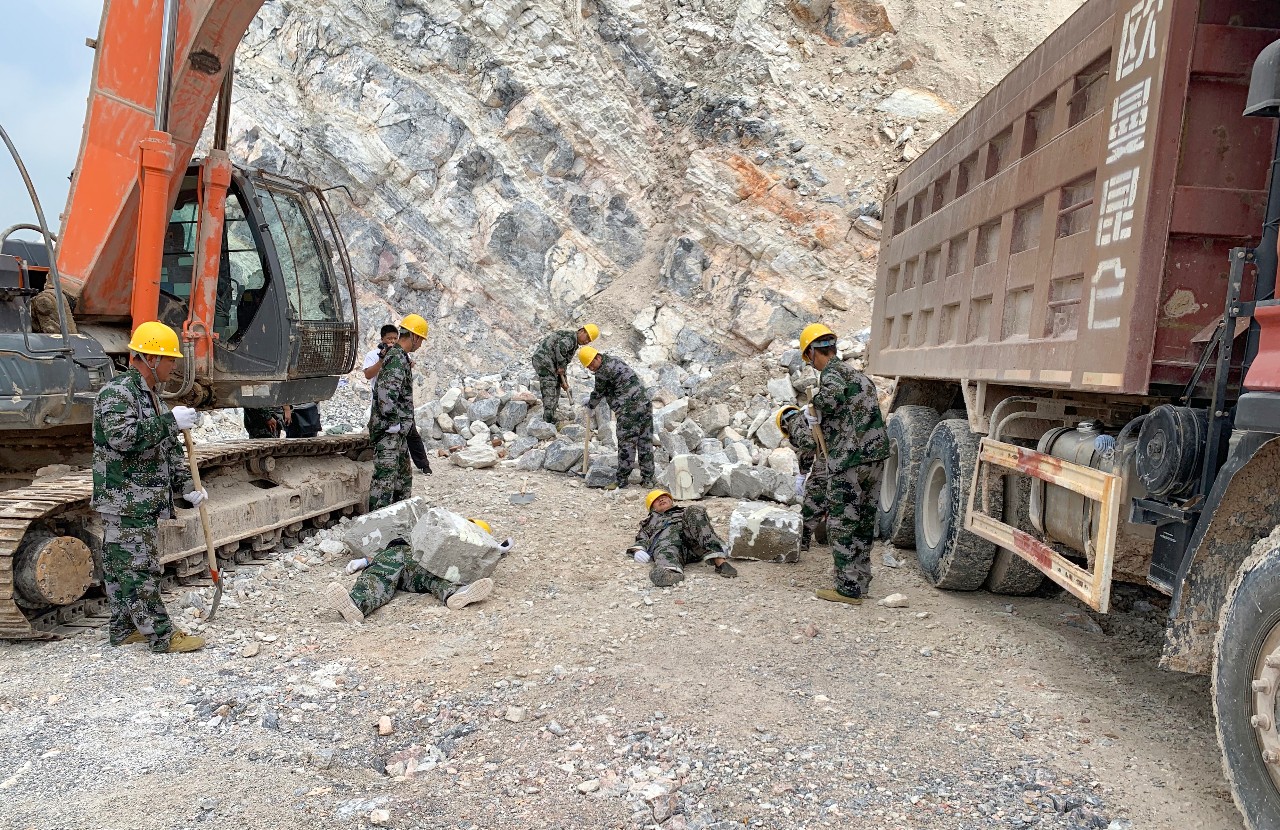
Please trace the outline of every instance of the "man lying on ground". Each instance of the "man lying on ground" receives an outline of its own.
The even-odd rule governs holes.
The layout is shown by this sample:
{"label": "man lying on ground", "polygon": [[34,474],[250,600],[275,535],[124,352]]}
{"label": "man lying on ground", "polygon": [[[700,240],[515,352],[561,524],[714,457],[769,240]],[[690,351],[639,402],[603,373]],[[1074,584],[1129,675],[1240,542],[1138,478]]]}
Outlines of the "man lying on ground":
{"label": "man lying on ground", "polygon": [[714,565],[716,573],[723,577],[734,578],[739,574],[728,561],[724,544],[712,527],[704,508],[697,506],[677,507],[669,492],[657,488],[646,496],[646,507],[650,512],[636,533],[636,544],[627,550],[637,561],[654,563],[649,577],[656,587],[669,587],[684,580],[683,566],[698,561],[709,561]]}

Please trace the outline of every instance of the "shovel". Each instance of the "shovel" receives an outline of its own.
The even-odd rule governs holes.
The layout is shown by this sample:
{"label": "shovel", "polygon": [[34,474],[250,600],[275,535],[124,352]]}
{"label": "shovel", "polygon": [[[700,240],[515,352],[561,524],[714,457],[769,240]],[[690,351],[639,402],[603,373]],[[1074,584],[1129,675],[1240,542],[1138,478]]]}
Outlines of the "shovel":
{"label": "shovel", "polygon": [[[213,581],[215,591],[210,609],[205,619],[209,622],[213,621],[223,593],[223,584],[217,562],[216,552],[205,502],[201,501],[198,508],[206,544],[210,575]],[[192,438],[189,430],[182,430],[191,474],[195,490],[200,491],[202,487]]]}
{"label": "shovel", "polygon": [[528,480],[526,476],[522,482],[521,492],[509,495],[509,503],[516,505],[523,505],[531,503],[535,500],[537,494],[527,492],[527,484]]}

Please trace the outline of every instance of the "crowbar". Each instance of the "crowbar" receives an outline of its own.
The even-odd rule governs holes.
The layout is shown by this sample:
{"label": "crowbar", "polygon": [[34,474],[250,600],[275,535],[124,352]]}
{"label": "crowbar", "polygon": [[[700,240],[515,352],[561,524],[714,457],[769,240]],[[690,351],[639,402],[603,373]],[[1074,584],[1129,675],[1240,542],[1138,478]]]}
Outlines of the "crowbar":
{"label": "crowbar", "polygon": [[588,407],[585,411],[585,426],[582,470],[582,474],[585,479],[590,466],[590,446],[592,427],[592,423],[594,411]]}
{"label": "crowbar", "polygon": [[[200,517],[206,544],[210,575],[213,581],[215,592],[210,610],[206,617],[206,621],[211,622],[216,614],[223,592],[223,584],[218,566],[215,547],[205,501],[204,499],[197,506]],[[193,443],[190,430],[182,430],[191,474],[195,490],[200,491],[202,487]]]}

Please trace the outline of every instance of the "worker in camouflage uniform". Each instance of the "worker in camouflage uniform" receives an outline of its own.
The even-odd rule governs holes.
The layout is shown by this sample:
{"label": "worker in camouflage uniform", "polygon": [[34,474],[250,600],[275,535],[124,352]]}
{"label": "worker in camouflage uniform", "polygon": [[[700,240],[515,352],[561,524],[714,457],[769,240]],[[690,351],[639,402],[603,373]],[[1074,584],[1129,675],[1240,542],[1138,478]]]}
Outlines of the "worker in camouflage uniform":
{"label": "worker in camouflage uniform", "polygon": [[[390,602],[398,590],[421,594],[433,594],[451,609],[456,610],[485,599],[492,593],[494,581],[486,576],[464,586],[439,577],[427,570],[413,557],[411,547],[404,539],[396,538],[371,560],[363,558],[353,560],[346,566],[347,573],[361,573],[349,593],[339,582],[330,583],[323,592],[331,606],[349,622],[360,623],[374,611]],[[491,533],[489,524],[476,518],[470,520],[487,533]],[[513,542],[509,539],[500,544],[504,555]]]}
{"label": "worker in camouflage uniform", "polygon": [[599,334],[599,327],[593,324],[585,324],[576,331],[560,330],[547,335],[534,350],[532,358],[533,367],[538,379],[543,407],[542,419],[551,424],[557,424],[557,410],[560,390],[568,391],[566,372],[569,360],[580,347],[595,340]]}
{"label": "worker in camouflage uniform", "polygon": [[646,507],[650,512],[635,535],[635,544],[627,551],[638,561],[644,563],[653,562],[649,577],[656,587],[669,587],[684,580],[683,565],[701,561],[712,563],[717,574],[728,579],[737,577],[737,570],[728,562],[724,543],[715,532],[705,510],[698,506],[676,507],[668,490],[654,489],[646,496]]}
{"label": "worker in camouflage uniform", "polygon": [[811,324],[801,333],[800,344],[803,359],[820,372],[819,387],[804,417],[819,443],[817,465],[825,463],[830,477],[827,490],[828,536],[833,548],[835,589],[820,589],[814,593],[821,599],[859,605],[872,579],[870,560],[876,517],[876,495],[883,462],[890,452],[885,425],[875,387],[868,377],[838,357],[835,333],[823,324]]}
{"label": "worker in camouflage uniform", "polygon": [[93,508],[98,512],[103,532],[102,567],[104,586],[112,611],[108,635],[112,646],[145,641],[154,653],[190,652],[204,646],[204,639],[175,631],[161,598],[157,520],[174,518],[174,493],[179,494],[194,507],[206,499],[206,492],[195,488],[186,459],[181,432],[192,428],[199,417],[194,409],[177,405],[170,412],[155,392],[168,378],[181,355],[177,333],[159,321],[139,324],[130,341],[130,368],[101,388],[93,410]]}
{"label": "worker in camouflage uniform", "polygon": [[272,438],[280,438],[285,426],[285,413],[283,408],[268,407],[264,408],[245,407],[243,411],[243,423],[249,438],[253,439]]}
{"label": "worker in camouflage uniform", "polygon": [[399,323],[399,339],[385,350],[381,368],[374,381],[373,398],[368,429],[370,440],[374,447],[374,468],[370,489],[368,510],[372,511],[410,497],[412,486],[407,439],[415,421],[413,399],[412,365],[408,354],[420,348],[428,333],[428,323],[418,314],[410,314]]}
{"label": "worker in camouflage uniform", "polygon": [[638,459],[643,486],[652,486],[654,482],[653,425],[650,395],[630,366],[617,357],[601,354],[589,345],[579,349],[579,361],[595,375],[594,388],[587,403],[588,417],[592,416],[595,408],[602,399],[607,401],[616,418],[617,452],[617,471],[616,484],[608,489],[627,487],[632,469]]}
{"label": "worker in camouflage uniform", "polygon": [[781,409],[775,416],[775,423],[780,431],[787,437],[797,453],[799,470],[797,494],[801,498],[802,530],[800,549],[805,552],[810,549],[811,543],[820,533],[820,528],[826,519],[826,493],[829,478],[826,465],[817,463],[817,443],[805,420],[803,411],[799,407],[788,406]]}

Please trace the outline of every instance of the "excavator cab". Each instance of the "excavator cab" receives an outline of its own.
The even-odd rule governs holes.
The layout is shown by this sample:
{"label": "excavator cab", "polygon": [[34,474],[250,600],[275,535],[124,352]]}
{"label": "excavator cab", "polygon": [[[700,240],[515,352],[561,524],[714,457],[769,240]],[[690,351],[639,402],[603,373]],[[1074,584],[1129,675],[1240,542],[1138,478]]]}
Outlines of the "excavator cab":
{"label": "excavator cab", "polygon": [[[335,391],[339,376],[351,370],[355,355],[357,325],[351,269],[341,235],[321,190],[303,182],[249,168],[234,167],[227,192],[211,325],[213,352],[211,365],[201,366],[184,359],[167,392],[203,407],[263,407],[327,399]],[[189,166],[165,232],[160,281],[159,319],[178,330],[191,332],[193,279],[199,279],[200,223],[203,214],[200,161]]]}

